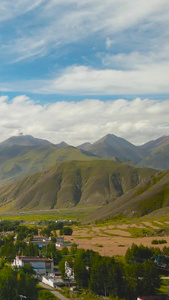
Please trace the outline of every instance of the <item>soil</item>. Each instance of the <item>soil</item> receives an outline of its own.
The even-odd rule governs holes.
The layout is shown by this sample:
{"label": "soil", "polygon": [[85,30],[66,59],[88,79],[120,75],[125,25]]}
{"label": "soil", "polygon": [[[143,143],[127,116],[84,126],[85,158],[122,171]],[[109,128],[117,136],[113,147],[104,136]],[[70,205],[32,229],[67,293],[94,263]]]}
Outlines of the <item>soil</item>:
{"label": "soil", "polygon": [[[123,225],[125,224],[117,226],[100,226],[102,227],[90,226],[83,228],[77,227],[73,228],[73,232],[72,236],[65,236],[65,241],[71,241],[71,243],[75,243],[79,246],[77,248],[90,249],[99,253],[104,256],[125,255],[127,249],[134,243],[138,245],[142,244],[149,247],[158,247],[162,249],[165,246],[169,247],[169,236],[151,236],[135,238],[131,237],[131,234],[127,230],[127,228],[132,227],[138,227],[137,224]],[[168,243],[162,244],[152,245],[152,240],[156,239],[165,239]],[[149,223],[147,224],[143,223],[145,224],[139,227],[143,227],[147,225],[154,228],[153,224]]]}

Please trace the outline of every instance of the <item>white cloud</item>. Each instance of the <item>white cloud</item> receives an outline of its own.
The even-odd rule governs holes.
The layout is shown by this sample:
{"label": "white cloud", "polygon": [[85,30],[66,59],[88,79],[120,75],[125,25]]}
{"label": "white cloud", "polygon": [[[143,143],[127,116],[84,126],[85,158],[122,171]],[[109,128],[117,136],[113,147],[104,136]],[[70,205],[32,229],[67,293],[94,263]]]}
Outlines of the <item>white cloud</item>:
{"label": "white cloud", "polygon": [[[4,89],[8,91],[36,93],[43,94],[54,94],[77,95],[126,95],[165,94],[169,93],[169,63],[166,59],[159,61],[155,61],[155,57],[151,59],[151,63],[147,64],[145,60],[149,59],[141,55],[142,63],[138,61],[139,54],[132,54],[129,58],[128,63],[126,63],[126,68],[122,69],[96,69],[85,66],[74,65],[65,69],[55,78],[47,80],[43,79],[35,80],[22,80],[5,83],[1,83],[0,90],[4,91]],[[133,69],[128,69],[127,66],[132,59],[133,63]],[[124,55],[121,61],[125,60],[126,55]]]}
{"label": "white cloud", "polygon": [[[0,91],[11,91],[48,94],[104,95],[147,94],[165,94],[169,92],[169,33],[167,29],[169,25],[169,0],[143,0],[139,2],[134,0],[79,0],[25,0],[19,1],[1,0],[0,13],[0,24],[2,31],[0,38],[0,55],[5,74],[6,82],[0,82]],[[10,72],[14,66],[9,67],[9,73],[5,67],[11,63],[18,63],[27,59],[32,63],[32,73],[29,67],[28,73],[25,75],[24,66],[18,71],[14,81],[10,80],[15,73]],[[65,59],[63,68],[55,57],[69,52],[71,43],[76,44],[77,53],[72,46],[73,62]],[[78,53],[79,43],[85,43],[85,48],[95,49],[89,57],[87,52],[83,53],[79,63],[78,58],[76,65],[72,65],[76,59],[76,52],[80,57],[82,50],[82,44]],[[34,68],[33,60],[46,56],[44,69],[37,63]],[[33,73],[35,80],[17,79],[22,73],[29,79]],[[108,51],[99,55],[96,51],[103,51],[103,49]],[[82,57],[85,57],[85,66],[82,65]],[[93,52],[97,56],[96,61]]]}
{"label": "white cloud", "polygon": [[24,15],[25,13],[29,12],[37,7],[45,1],[43,0],[36,0],[32,1],[28,0],[21,0],[23,1],[17,0],[13,1],[7,0],[1,0],[0,3],[0,22],[3,22],[7,20],[13,19],[20,15]]}
{"label": "white cloud", "polygon": [[94,142],[105,135],[111,133],[124,138],[136,144],[142,144],[163,135],[168,135],[169,124],[168,122],[169,100],[161,101],[150,100],[146,99],[142,100],[138,98],[131,101],[120,99],[113,101],[112,100],[105,102],[98,100],[87,99],[80,102],[70,102],[62,101],[49,104],[43,106],[36,103],[24,95],[10,100],[4,96],[0,97],[0,122],[1,142],[12,135],[17,135],[21,132],[32,135],[35,137],[44,138],[54,143],[58,143],[63,140],[68,143],[74,145],[78,145],[84,142]]}
{"label": "white cloud", "polygon": [[[168,0],[143,0],[139,2],[132,0],[104,0],[95,0],[91,1],[87,0],[62,0],[50,0],[46,1],[40,0],[27,0],[19,1],[1,0],[1,16],[0,21],[15,19],[13,30],[13,39],[9,35],[9,40],[2,42],[2,52],[3,56],[7,56],[8,60],[15,62],[28,58],[32,56],[36,57],[45,55],[53,49],[58,49],[58,47],[64,46],[73,42],[77,42],[97,33],[102,38],[109,36],[106,43],[109,49],[114,36],[129,29],[133,30],[137,28],[137,32],[134,35],[136,39],[141,33],[145,34],[146,31],[150,30],[161,36],[164,32],[166,35],[166,28],[169,24],[168,12],[169,10],[169,4]],[[16,19],[18,15],[25,15],[24,22]],[[31,11],[32,14],[29,20],[27,13]],[[160,35],[158,32],[159,25],[161,29]],[[32,13],[37,9],[36,16]],[[168,41],[168,35],[164,38]],[[152,33],[150,32],[149,39]]]}
{"label": "white cloud", "polygon": [[160,45],[153,50],[145,53],[140,53],[136,51],[128,53],[108,54],[99,54],[99,57],[102,59],[103,65],[113,68],[123,69],[127,69],[131,70],[136,69],[134,70],[146,68],[144,67],[146,66],[150,66],[150,68],[152,64],[157,64],[155,65],[165,62],[169,63],[169,44],[164,44],[166,45]]}
{"label": "white cloud", "polygon": [[137,70],[114,70],[112,69],[98,70],[82,66],[73,66],[67,69],[56,79],[44,82],[44,84],[41,90],[42,93],[74,94],[93,94],[97,95],[100,94],[104,95],[121,94],[138,94],[169,93],[169,63],[165,63],[155,64],[155,63],[147,66],[146,64],[141,68]]}

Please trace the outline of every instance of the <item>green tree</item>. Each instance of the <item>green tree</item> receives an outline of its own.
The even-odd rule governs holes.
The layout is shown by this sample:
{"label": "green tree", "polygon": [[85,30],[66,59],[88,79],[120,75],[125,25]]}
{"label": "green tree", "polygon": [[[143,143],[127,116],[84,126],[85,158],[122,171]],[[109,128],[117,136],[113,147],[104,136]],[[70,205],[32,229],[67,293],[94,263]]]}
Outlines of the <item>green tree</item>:
{"label": "green tree", "polygon": [[16,255],[16,247],[12,241],[10,242],[5,243],[2,247],[1,246],[0,255],[1,257],[5,257],[8,261],[13,261]]}
{"label": "green tree", "polygon": [[27,297],[32,297],[32,295],[36,296],[37,292],[37,286],[36,288],[37,283],[37,279],[36,281],[34,277],[34,272],[32,268],[30,267],[22,267],[19,271],[17,275],[17,282],[18,290],[19,294],[21,294]]}
{"label": "green tree", "polygon": [[109,273],[106,262],[106,258],[105,257],[101,257],[96,261],[95,261],[94,265],[92,265],[90,280],[90,287],[93,292],[99,295],[103,295],[105,296],[109,295],[109,277]]}
{"label": "green tree", "polygon": [[54,262],[55,266],[56,264],[57,266],[62,258],[62,254],[61,251],[57,250],[55,245],[54,243],[50,243],[50,245],[49,243],[47,247],[47,251],[45,255],[45,256],[49,258],[53,258]]}
{"label": "green tree", "polygon": [[127,261],[131,261],[144,262],[142,261],[147,260],[151,258],[152,256],[153,258],[153,252],[151,248],[146,247],[142,245],[138,246],[137,245],[133,243],[130,249],[129,247],[126,252],[125,258]]}
{"label": "green tree", "polygon": [[70,250],[70,254],[73,255],[77,252],[77,244],[76,243],[72,243],[71,246]]}
{"label": "green tree", "polygon": [[81,253],[77,253],[79,254],[75,257],[75,261],[73,266],[75,279],[77,284],[80,288],[86,288],[88,287],[89,277],[89,270],[87,266],[85,265],[85,261],[84,261],[82,256]]}
{"label": "green tree", "polygon": [[74,230],[70,227],[63,227],[63,229],[60,229],[59,234],[62,235],[72,235],[73,231]]}
{"label": "green tree", "polygon": [[161,283],[160,277],[157,269],[154,263],[155,262],[149,261],[143,263],[143,273],[144,271],[143,277],[143,281],[142,286],[143,284],[142,290],[144,291],[144,295],[154,295],[157,287],[158,288],[159,288]]}
{"label": "green tree", "polygon": [[40,233],[41,235],[47,237],[47,238],[50,237],[51,232],[51,228],[49,227],[47,227],[43,229]]}
{"label": "green tree", "polygon": [[66,246],[62,248],[61,252],[62,256],[67,256],[69,253],[69,251],[67,247]]}
{"label": "green tree", "polygon": [[160,285],[160,278],[157,270],[154,263],[151,261],[146,261],[143,263],[135,263],[128,265],[125,266],[125,295],[126,299],[132,300],[137,298],[137,296],[150,295],[154,295],[155,293],[156,287],[157,289]]}
{"label": "green tree", "polygon": [[17,281],[15,271],[11,269],[13,268],[8,267],[4,267],[4,268],[0,270],[0,300],[18,300],[18,294]]}

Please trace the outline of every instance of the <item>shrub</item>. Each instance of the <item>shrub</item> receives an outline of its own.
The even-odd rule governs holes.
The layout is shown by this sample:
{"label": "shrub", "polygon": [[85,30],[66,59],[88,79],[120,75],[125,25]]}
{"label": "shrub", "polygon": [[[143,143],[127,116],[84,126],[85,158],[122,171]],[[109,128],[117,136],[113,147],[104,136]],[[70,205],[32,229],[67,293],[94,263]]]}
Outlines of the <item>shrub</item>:
{"label": "shrub", "polygon": [[71,227],[65,227],[62,229],[60,229],[60,235],[72,235],[73,231]]}
{"label": "shrub", "polygon": [[159,240],[155,239],[156,240],[152,240],[151,244],[163,244],[168,242],[164,239]]}

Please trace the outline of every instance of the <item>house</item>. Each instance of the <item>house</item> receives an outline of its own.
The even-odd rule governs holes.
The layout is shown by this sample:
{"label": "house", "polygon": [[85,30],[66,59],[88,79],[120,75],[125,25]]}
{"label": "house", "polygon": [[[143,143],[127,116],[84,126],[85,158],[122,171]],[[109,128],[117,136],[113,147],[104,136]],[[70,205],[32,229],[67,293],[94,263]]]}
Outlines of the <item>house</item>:
{"label": "house", "polygon": [[51,244],[51,240],[43,237],[36,236],[36,238],[35,236],[31,242],[32,243],[35,245],[38,245],[38,249],[39,247],[40,249],[47,246],[50,242]]}
{"label": "house", "polygon": [[41,275],[49,273],[53,273],[54,268],[54,264],[53,259],[46,259],[38,257],[22,256],[16,256],[13,263],[12,262],[12,267],[21,267],[27,265],[31,265],[37,274]]}

